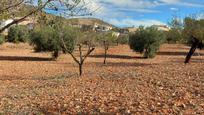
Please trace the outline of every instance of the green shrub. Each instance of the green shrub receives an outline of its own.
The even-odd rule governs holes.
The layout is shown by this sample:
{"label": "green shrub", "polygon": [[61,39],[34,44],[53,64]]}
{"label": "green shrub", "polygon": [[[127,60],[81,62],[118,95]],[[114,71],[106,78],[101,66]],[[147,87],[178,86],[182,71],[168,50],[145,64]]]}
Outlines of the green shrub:
{"label": "green shrub", "polygon": [[168,43],[182,43],[183,41],[182,31],[175,28],[174,28],[170,29],[170,30],[166,32],[166,39]]}
{"label": "green shrub", "polygon": [[127,35],[120,35],[117,40],[118,44],[128,44],[129,38],[129,36]]}
{"label": "green shrub", "polygon": [[34,47],[35,51],[39,52],[43,51],[47,51],[60,50],[59,39],[58,33],[53,29],[52,28],[47,26],[47,27],[38,28],[32,32],[31,32],[30,36],[31,44],[35,46]]}
{"label": "green shrub", "polygon": [[53,28],[48,26],[40,28],[36,28],[33,32],[31,32],[30,36],[31,44],[34,45],[34,48],[36,52],[47,51],[55,52],[53,54],[54,59],[58,57],[58,52],[63,50],[63,48],[64,48],[62,43],[61,38],[63,38],[66,46],[69,51],[73,51],[74,49],[74,38],[72,38],[68,30],[64,28],[62,32],[57,31]]}
{"label": "green shrub", "polygon": [[[59,37],[62,37],[64,41],[68,51],[71,52],[73,51],[76,43],[75,43],[78,36],[81,35],[80,31],[79,31],[75,28],[74,28],[67,26],[62,29],[64,30],[61,30],[61,36]],[[62,50],[65,50],[63,48],[65,47],[62,46]]]}
{"label": "green shrub", "polygon": [[5,40],[5,36],[0,34],[0,44],[3,44]]}
{"label": "green shrub", "polygon": [[28,26],[14,26],[10,28],[8,32],[8,37],[7,38],[8,42],[12,42],[16,43],[21,42],[27,42],[28,40],[29,35],[29,31],[27,27]]}
{"label": "green shrub", "polygon": [[144,57],[147,58],[151,58],[155,57],[156,52],[159,50],[161,43],[163,43],[165,39],[165,37],[163,33],[164,32],[162,32],[157,29],[153,27],[143,28],[145,27],[140,27],[135,33],[130,35],[129,42],[130,48],[137,52],[144,53]]}

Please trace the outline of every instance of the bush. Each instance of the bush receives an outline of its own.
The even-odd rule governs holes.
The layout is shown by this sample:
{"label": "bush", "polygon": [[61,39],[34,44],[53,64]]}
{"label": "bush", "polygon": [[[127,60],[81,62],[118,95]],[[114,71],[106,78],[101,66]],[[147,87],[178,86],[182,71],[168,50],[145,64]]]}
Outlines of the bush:
{"label": "bush", "polygon": [[28,26],[14,26],[10,28],[8,32],[8,37],[7,38],[8,42],[12,42],[16,43],[21,42],[27,42],[28,40],[29,35],[29,31],[27,27]]}
{"label": "bush", "polygon": [[54,52],[53,55],[53,57],[57,58],[58,56],[58,52],[63,50],[63,46],[61,40],[61,38],[62,36],[65,42],[65,46],[66,45],[69,51],[73,51],[74,49],[74,40],[71,36],[68,30],[67,29],[63,29],[63,33],[62,31],[61,33],[52,28],[53,27],[45,26],[47,27],[37,28],[32,32],[31,32],[30,36],[31,44],[35,46],[34,47],[35,51],[39,52],[44,51],[49,51]]}
{"label": "bush", "polygon": [[127,35],[120,35],[117,40],[118,44],[128,44],[129,38],[129,36]]}
{"label": "bush", "polygon": [[[62,29],[64,30],[61,30],[61,37],[62,37],[64,41],[68,51],[71,52],[74,50],[76,40],[79,35],[81,35],[80,31],[77,30],[77,29],[67,26]],[[64,49],[63,48],[65,47],[62,46],[62,50],[66,50]]]}
{"label": "bush", "polygon": [[44,51],[49,51],[58,50],[59,48],[57,41],[58,42],[59,42],[57,34],[54,30],[55,29],[53,29],[49,27],[45,27],[41,28],[39,30],[39,28],[33,31],[30,35],[31,44],[35,46],[34,47],[35,51],[39,52]]}
{"label": "bush", "polygon": [[167,33],[166,31],[166,39],[168,43],[182,43],[184,39],[183,40],[182,32],[180,30],[174,28],[170,29]]}
{"label": "bush", "polygon": [[5,36],[0,34],[0,44],[3,44],[5,40]]}
{"label": "bush", "polygon": [[130,35],[129,42],[130,48],[137,52],[144,53],[144,57],[147,58],[151,58],[155,57],[156,52],[159,50],[161,43],[163,43],[165,39],[165,37],[163,33],[157,29],[153,27],[149,27],[145,29],[144,27],[140,27],[134,34]]}

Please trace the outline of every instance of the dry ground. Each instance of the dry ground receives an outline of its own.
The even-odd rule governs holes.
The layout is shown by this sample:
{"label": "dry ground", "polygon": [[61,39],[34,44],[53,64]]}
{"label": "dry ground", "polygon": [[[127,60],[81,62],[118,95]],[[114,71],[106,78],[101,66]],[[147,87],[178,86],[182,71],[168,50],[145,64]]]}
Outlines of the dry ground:
{"label": "dry ground", "polygon": [[109,50],[109,54],[106,65],[102,65],[103,59],[103,50],[99,48],[87,59],[84,68],[84,74],[80,77],[77,75],[78,71],[77,65],[73,61],[69,55],[63,55],[56,61],[50,60],[50,53],[34,53],[31,46],[23,44],[15,45],[7,43],[0,47],[0,113],[5,114],[57,114],[101,114],[99,113],[112,114],[116,113],[123,114],[204,114],[204,52],[199,50],[200,56],[194,56],[190,64],[185,65],[183,62],[187,51],[190,48],[182,45],[163,45],[156,58],[152,59],[142,59],[140,54],[135,53],[130,50],[128,46],[119,46],[113,47]]}

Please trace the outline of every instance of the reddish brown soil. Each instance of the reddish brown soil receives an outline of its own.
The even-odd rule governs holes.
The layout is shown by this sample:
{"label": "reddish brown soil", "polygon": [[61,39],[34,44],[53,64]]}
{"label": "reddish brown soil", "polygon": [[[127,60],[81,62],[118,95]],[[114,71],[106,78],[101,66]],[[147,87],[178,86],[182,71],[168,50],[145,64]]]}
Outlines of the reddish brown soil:
{"label": "reddish brown soil", "polygon": [[105,113],[114,114],[114,113],[125,114],[204,114],[204,52],[199,50],[200,56],[195,55],[192,59],[190,64],[185,65],[184,63],[185,55],[190,48],[182,45],[163,45],[155,59],[142,59],[140,54],[131,51],[128,46],[117,46],[113,47],[109,50],[109,54],[106,65],[102,65],[103,59],[103,50],[99,48],[87,59],[84,65],[84,74],[80,78],[78,75],[78,70],[77,66],[69,55],[61,55],[57,61],[50,60],[50,53],[34,53],[31,46],[23,44],[15,45],[7,43],[0,47],[0,113],[5,114],[75,114],[79,113],[86,114],[96,114]]}

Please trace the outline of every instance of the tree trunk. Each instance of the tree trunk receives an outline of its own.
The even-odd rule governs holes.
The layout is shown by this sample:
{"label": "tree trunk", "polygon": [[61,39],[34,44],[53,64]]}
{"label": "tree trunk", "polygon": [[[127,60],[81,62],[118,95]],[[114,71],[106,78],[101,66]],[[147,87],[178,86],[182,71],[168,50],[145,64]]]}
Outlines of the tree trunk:
{"label": "tree trunk", "polygon": [[189,63],[190,60],[195,51],[199,44],[199,40],[195,38],[193,38],[194,41],[193,42],[190,50],[186,57],[185,62],[185,63]]}
{"label": "tree trunk", "polygon": [[106,41],[102,42],[104,43],[104,64],[106,64],[107,55],[108,45],[107,46]]}
{"label": "tree trunk", "polygon": [[59,51],[54,51],[53,54],[53,58],[56,59],[59,57]]}
{"label": "tree trunk", "polygon": [[82,73],[82,68],[83,70],[82,65],[83,64],[79,64],[79,74],[81,77]]}
{"label": "tree trunk", "polygon": [[106,64],[107,52],[107,48],[105,46],[105,50],[104,59],[104,64]]}

